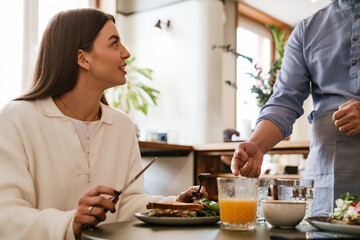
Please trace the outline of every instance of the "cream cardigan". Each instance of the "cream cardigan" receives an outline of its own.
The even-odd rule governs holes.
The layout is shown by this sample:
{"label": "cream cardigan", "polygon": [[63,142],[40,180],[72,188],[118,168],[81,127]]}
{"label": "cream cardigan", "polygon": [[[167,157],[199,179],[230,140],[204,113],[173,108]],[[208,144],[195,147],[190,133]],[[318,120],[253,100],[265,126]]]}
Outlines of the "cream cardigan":
{"label": "cream cardigan", "polygon": [[[42,100],[30,101],[12,101],[0,112],[0,239],[74,239],[72,228],[72,221],[78,205],[78,200],[87,192],[99,184],[119,189],[142,169],[137,138],[135,136],[133,124],[126,114],[108,106],[101,104],[102,116],[90,142],[90,169],[75,129],[69,118],[63,115],[50,97]],[[132,219],[135,212],[145,210],[146,203],[150,201],[174,201],[175,197],[148,196],[144,191],[144,180],[142,176],[128,189],[122,194],[117,205],[117,210],[115,214],[108,213],[105,223]]]}

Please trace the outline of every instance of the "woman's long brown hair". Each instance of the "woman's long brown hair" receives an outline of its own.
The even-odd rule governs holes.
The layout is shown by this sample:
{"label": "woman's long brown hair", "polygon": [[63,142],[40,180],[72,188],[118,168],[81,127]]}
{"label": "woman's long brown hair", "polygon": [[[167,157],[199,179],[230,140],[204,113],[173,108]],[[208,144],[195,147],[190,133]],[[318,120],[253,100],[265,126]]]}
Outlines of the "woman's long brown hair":
{"label": "woman's long brown hair", "polygon": [[[58,96],[71,90],[75,87],[79,71],[79,67],[77,63],[78,53],[79,49],[88,52],[92,50],[94,41],[97,35],[109,19],[115,23],[114,17],[99,10],[90,8],[84,9],[77,9],[61,12],[56,15],[51,19],[44,32],[39,51],[33,79],[29,91],[15,100],[30,100]],[[103,93],[101,100],[104,104],[108,104]]]}

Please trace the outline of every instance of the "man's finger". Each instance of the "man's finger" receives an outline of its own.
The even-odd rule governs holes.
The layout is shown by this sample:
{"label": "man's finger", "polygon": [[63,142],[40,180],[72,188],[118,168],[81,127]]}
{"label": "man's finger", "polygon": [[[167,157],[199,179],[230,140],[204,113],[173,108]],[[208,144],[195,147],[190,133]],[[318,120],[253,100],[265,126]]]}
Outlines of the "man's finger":
{"label": "man's finger", "polygon": [[244,149],[236,149],[234,152],[233,158],[234,157],[236,157],[240,159],[241,160],[247,161],[248,157],[248,155]]}
{"label": "man's finger", "polygon": [[359,134],[359,130],[353,128],[353,129],[350,130],[345,133],[349,136],[353,136]]}
{"label": "man's finger", "polygon": [[240,169],[245,166],[246,162],[242,160],[241,160],[237,157],[234,156],[234,157],[231,162],[231,169],[234,175],[237,176],[239,175],[239,169]]}
{"label": "man's finger", "polygon": [[346,115],[346,111],[342,109],[343,110],[339,110],[335,112],[334,113],[332,116],[333,121],[337,120],[345,116]]}
{"label": "man's finger", "polygon": [[231,170],[234,175],[237,176],[239,175],[239,170],[240,166],[239,162],[240,160],[236,158],[233,158],[231,162]]}
{"label": "man's finger", "polygon": [[253,166],[248,175],[248,177],[254,178],[254,176],[255,178],[258,170],[258,165],[251,159],[248,161],[251,162],[249,161],[253,162]]}
{"label": "man's finger", "polygon": [[251,159],[249,159],[244,167],[240,169],[240,174],[243,176],[248,176],[253,167],[254,163],[255,162]]}
{"label": "man's finger", "polygon": [[353,124],[349,123],[347,123],[343,124],[343,125],[339,127],[339,131],[342,132],[346,133],[351,130],[355,128],[354,127]]}
{"label": "man's finger", "polygon": [[257,179],[260,175],[261,171],[261,167],[258,167],[256,174],[255,178],[256,177]]}

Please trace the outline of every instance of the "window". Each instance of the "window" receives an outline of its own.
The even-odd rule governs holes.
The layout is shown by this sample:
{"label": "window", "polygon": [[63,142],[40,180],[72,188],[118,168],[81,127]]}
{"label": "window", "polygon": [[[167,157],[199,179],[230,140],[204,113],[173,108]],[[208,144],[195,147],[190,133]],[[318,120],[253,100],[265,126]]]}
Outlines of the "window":
{"label": "window", "polygon": [[39,13],[38,30],[39,28],[38,35],[38,43],[40,43],[43,32],[50,19],[58,12],[70,9],[79,8],[84,8],[89,6],[88,0],[60,0],[62,1],[56,0],[38,0],[39,2]]}
{"label": "window", "polygon": [[10,1],[2,2],[2,6],[0,9],[0,33],[1,31],[0,43],[0,110],[5,104],[5,103],[19,95],[21,91],[22,67],[22,62],[23,56],[22,52],[23,48],[23,0],[14,0]]}
{"label": "window", "polygon": [[0,11],[0,31],[2,34],[0,41],[0,110],[8,102],[21,94],[22,90],[26,88],[27,82],[31,79],[37,55],[38,46],[41,40],[41,37],[46,26],[51,17],[60,11],[66,10],[74,8],[89,7],[90,0],[12,0],[2,4]]}
{"label": "window", "polygon": [[265,73],[269,71],[272,57],[272,46],[273,46],[271,33],[265,26],[254,22],[246,18],[240,17],[237,32],[237,52],[249,57],[253,58],[253,63],[251,63],[246,59],[238,56],[237,63],[237,73],[236,82],[238,86],[236,96],[236,126],[242,133],[247,132],[244,137],[247,138],[250,132],[245,129],[250,127],[250,121],[251,123],[251,128],[255,128],[255,122],[259,114],[259,110],[257,104],[256,95],[250,90],[255,83],[255,80],[247,74],[250,73],[257,74],[254,65],[261,67],[263,72]]}
{"label": "window", "polygon": [[236,37],[237,41],[237,47],[236,48],[237,52],[254,59],[252,64],[247,60],[240,57],[237,58],[236,79],[237,88],[236,99],[236,128],[242,133],[247,133],[240,136],[242,139],[246,139],[250,135],[251,131],[255,126],[260,110],[257,106],[256,94],[251,93],[252,86],[256,84],[255,80],[246,73],[252,73],[256,75],[256,71],[254,68],[254,64],[262,68],[262,73],[266,74],[270,70],[271,64],[274,60],[275,46],[271,32],[266,28],[266,24],[272,25],[273,24],[277,25],[288,37],[290,32],[290,26],[256,9],[249,6],[242,2],[238,2],[238,20]]}

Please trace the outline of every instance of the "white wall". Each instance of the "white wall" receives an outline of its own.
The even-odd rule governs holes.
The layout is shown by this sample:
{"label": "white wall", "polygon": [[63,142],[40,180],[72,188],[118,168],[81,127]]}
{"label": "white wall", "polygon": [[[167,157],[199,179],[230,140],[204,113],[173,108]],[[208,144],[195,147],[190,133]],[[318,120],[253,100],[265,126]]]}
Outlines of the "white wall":
{"label": "white wall", "polygon": [[[167,131],[173,135],[170,143],[185,144],[189,145],[201,143],[222,141],[222,90],[223,82],[221,73],[222,65],[222,51],[212,51],[211,46],[215,44],[220,45],[222,42],[224,17],[223,12],[223,4],[218,0],[191,0],[146,12],[139,13],[129,16],[117,15],[117,24],[119,33],[123,43],[136,58],[135,65],[142,68],[146,67],[154,70],[154,76],[153,86],[160,91],[158,105],[150,110],[147,116],[140,114],[135,115],[134,120],[138,125],[140,129]],[[192,153],[186,157],[160,157],[145,174],[145,189],[149,194],[158,195],[176,195],[193,184],[194,157]],[[167,19],[171,21],[169,29],[158,34],[153,33],[152,29],[158,19]],[[143,166],[149,162],[150,158],[143,158]]]}
{"label": "white wall", "polygon": [[[111,14],[115,16],[116,12],[116,0],[108,0],[104,1],[101,1],[101,9],[105,12]],[[93,1],[89,1],[89,3],[91,2]]]}
{"label": "white wall", "polygon": [[[303,105],[304,110],[304,114],[298,119],[296,121],[293,126],[293,132],[290,138],[291,141],[304,141],[311,140],[311,124],[308,122],[307,117],[311,112],[313,109],[313,105],[311,94],[308,99],[306,99]],[[305,169],[306,159],[304,159],[303,155],[288,155],[288,158],[286,162],[285,160],[285,165],[299,166],[298,167],[300,175],[301,174],[303,174],[303,170]]]}
{"label": "white wall", "polygon": [[313,105],[311,94],[305,101],[303,105],[304,110],[304,114],[298,119],[296,121],[294,124],[293,128],[293,132],[291,136],[291,140],[298,141],[303,141],[310,140],[311,138],[311,125],[308,121],[307,117],[311,112],[313,109]]}
{"label": "white wall", "polygon": [[[193,166],[193,153],[190,153],[189,156],[183,157],[159,157],[148,170],[144,173],[145,181],[145,190],[148,194],[153,195],[164,195],[162,196],[176,195],[185,190],[189,187],[193,185],[193,174],[194,170]],[[147,157],[142,159],[143,166],[145,166],[153,159],[151,158]]]}
{"label": "white wall", "polygon": [[[153,86],[161,91],[158,106],[151,109],[147,117],[141,114],[135,115],[135,121],[141,129],[176,132],[177,138],[170,143],[191,144],[222,141],[222,131],[227,128],[235,128],[235,90],[224,84],[225,80],[235,81],[236,75],[236,64],[233,56],[220,50],[211,50],[211,45],[229,43],[235,47],[236,39],[236,2],[226,1],[225,7],[219,0],[191,0],[146,12],[139,13],[129,16],[117,15],[117,26],[123,43],[137,59],[135,63],[139,67],[146,67],[155,70]],[[193,155],[182,158],[160,158],[154,167],[150,168],[145,175],[146,183],[146,189],[149,193],[165,195],[176,194],[193,183]],[[309,138],[309,125],[305,119],[310,110],[306,110],[304,116],[295,123],[292,140],[305,140]],[[167,19],[171,21],[170,29],[157,35],[151,31],[158,19]],[[305,103],[305,109],[311,109],[311,103]],[[148,162],[149,158],[143,158],[144,165]]]}
{"label": "white wall", "polygon": [[[135,115],[135,121],[141,129],[176,132],[178,137],[173,143],[186,144],[195,144],[209,142],[222,142],[222,84],[221,69],[222,65],[221,52],[211,50],[211,46],[215,44],[222,44],[223,28],[223,4],[217,0],[190,0],[165,7],[124,17],[119,15],[117,24],[123,43],[137,59],[135,64],[140,67],[146,67],[154,70],[154,77],[153,86],[161,91],[157,107],[152,108],[147,116],[140,114]],[[152,29],[158,19],[167,19],[171,21],[170,29],[159,34],[155,34]]]}
{"label": "white wall", "polygon": [[[224,130],[228,128],[235,128],[236,114],[236,90],[228,85],[224,84],[224,81],[229,80],[232,82],[236,82],[236,58],[231,54],[223,52],[222,55],[222,77],[221,81],[222,91],[222,129]],[[237,14],[237,3],[230,1],[226,1],[225,8],[224,6],[225,12],[224,34],[224,44],[231,44],[231,46],[235,48],[236,44]]]}
{"label": "white wall", "polygon": [[[135,120],[141,129],[167,131],[177,137],[172,143],[187,144],[222,141],[222,131],[227,128],[235,128],[235,90],[224,83],[225,80],[236,81],[236,62],[232,54],[224,53],[220,50],[209,50],[213,44],[230,44],[235,47],[236,43],[236,16],[237,2],[227,0],[225,6],[219,0],[191,0],[166,7],[125,17],[118,14],[117,23],[122,41],[137,58],[136,64],[141,67],[147,67],[155,70],[153,86],[161,91],[158,106],[151,109],[148,117],[141,114],[135,115]],[[307,121],[307,115],[312,110],[311,99],[304,103],[305,113],[300,119],[296,121],[291,140],[310,140],[310,125]],[[154,34],[151,30],[158,19],[168,19],[172,22],[169,30],[160,34]]]}

